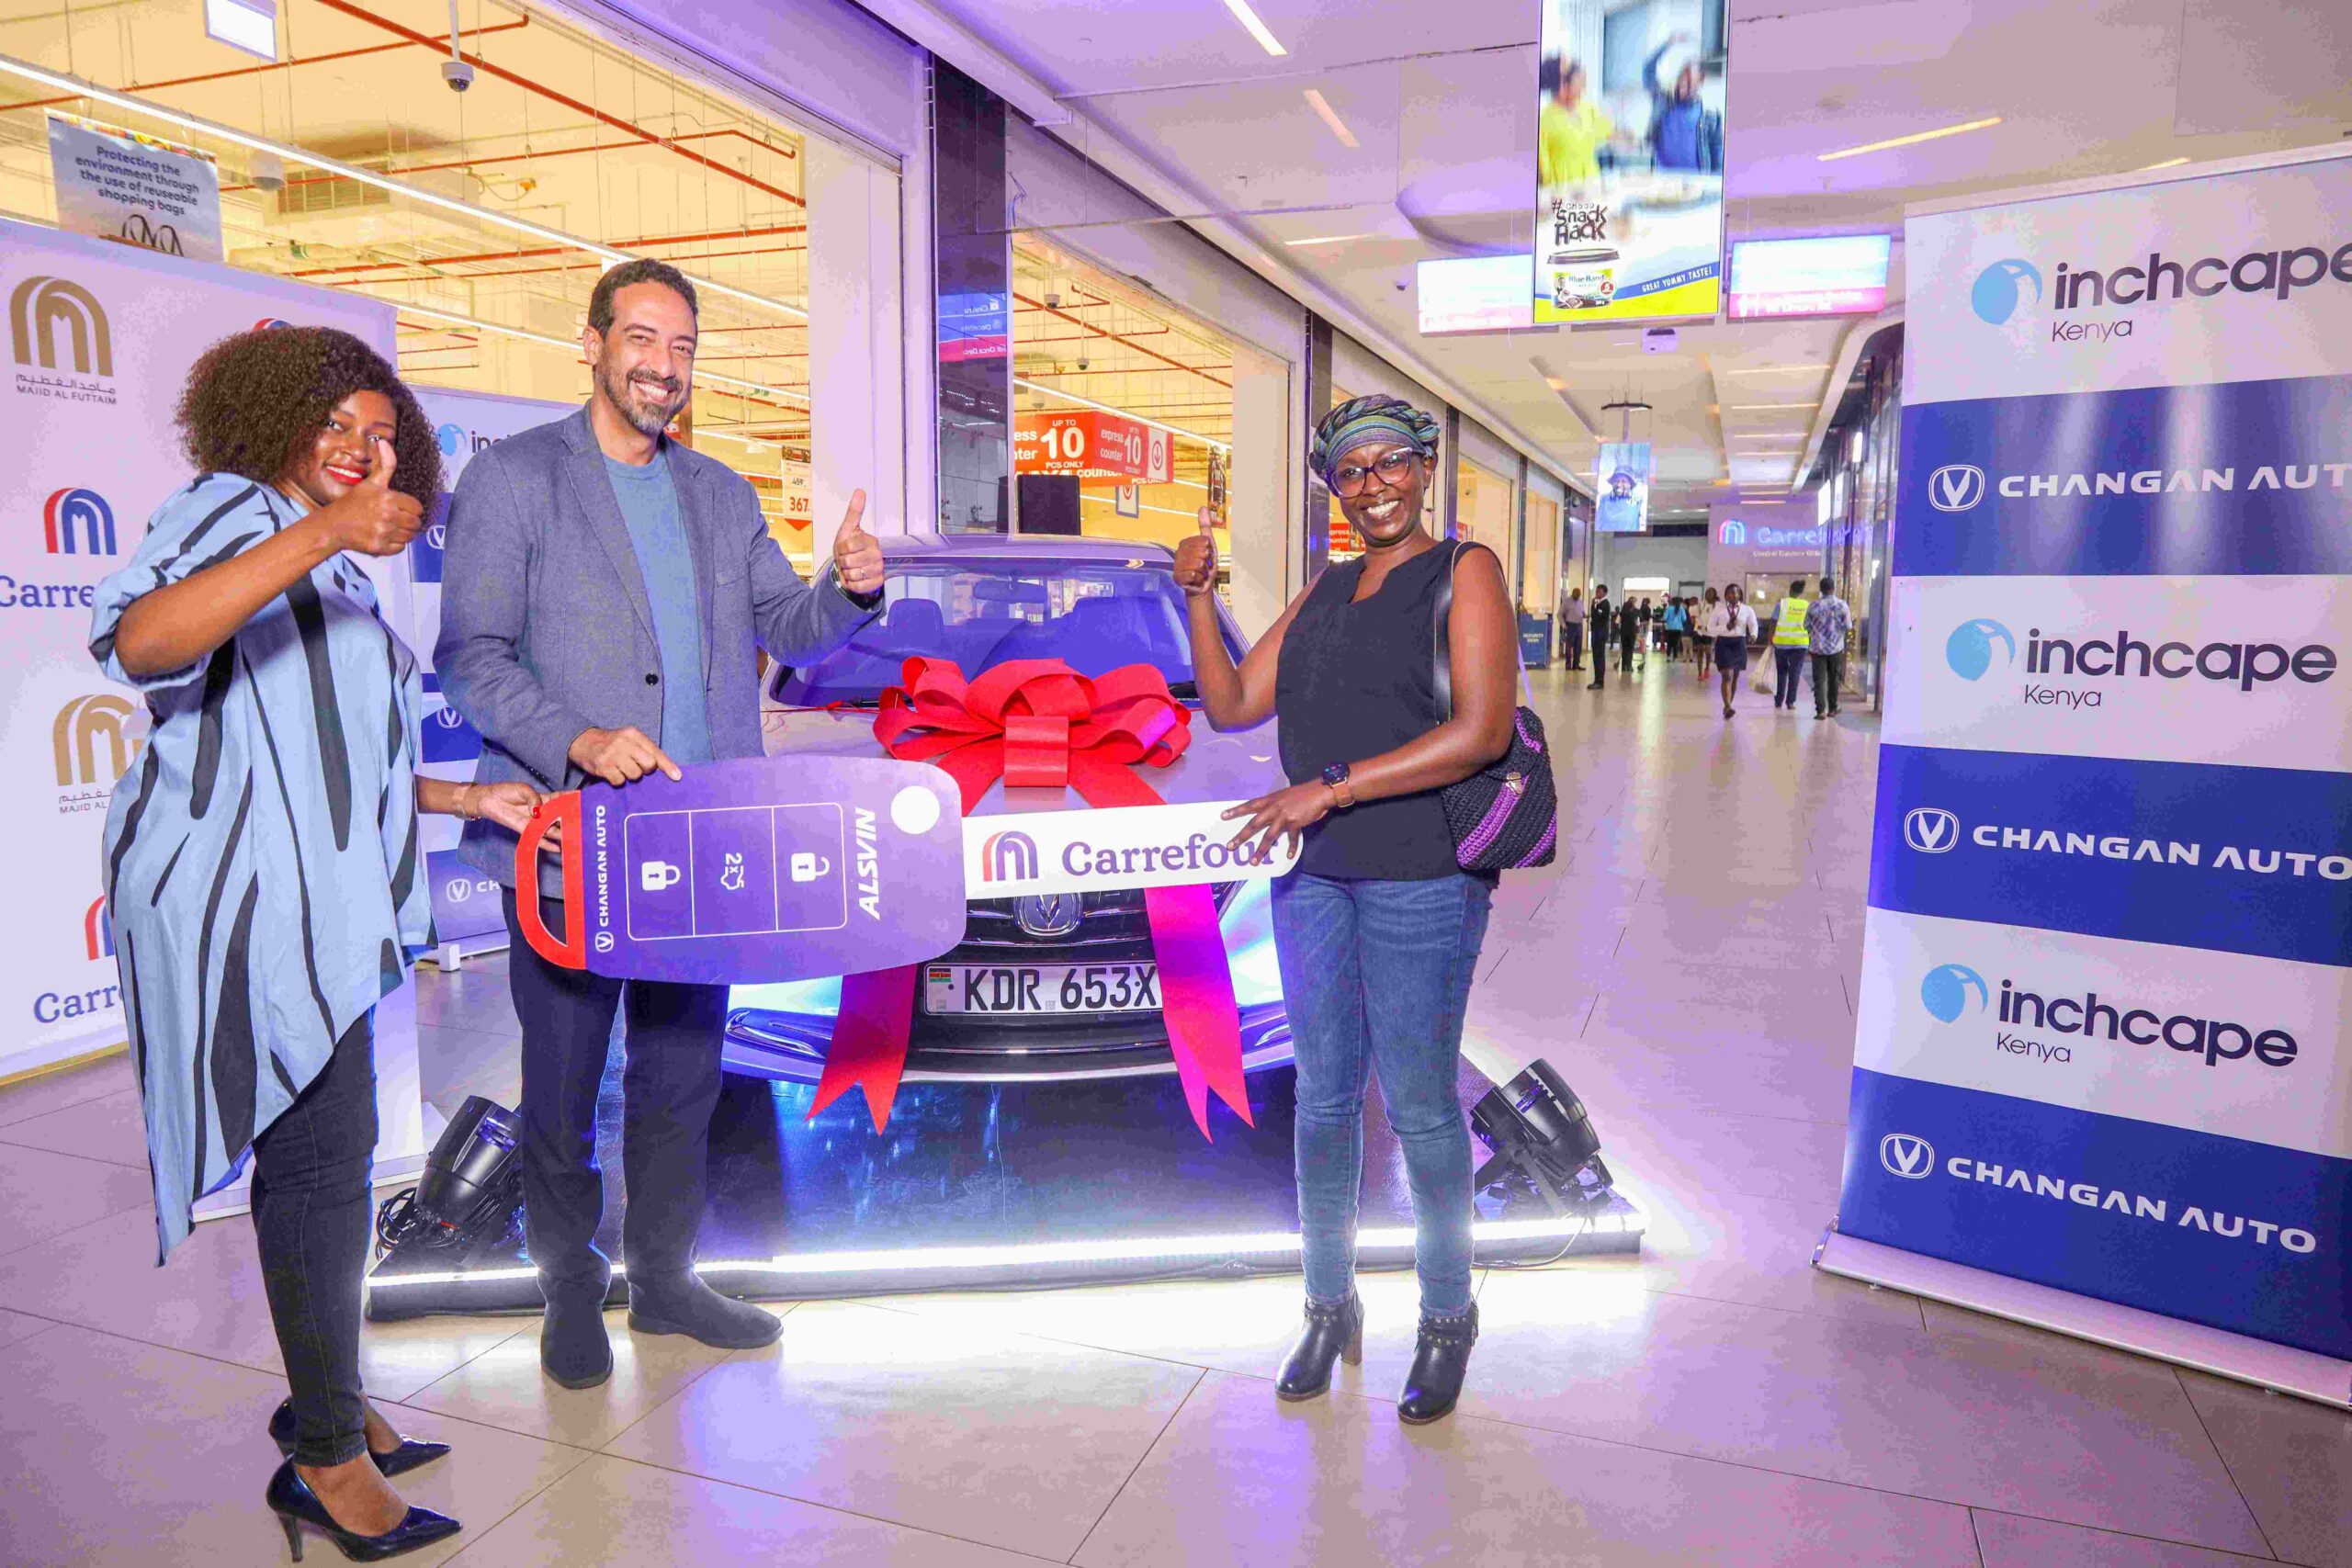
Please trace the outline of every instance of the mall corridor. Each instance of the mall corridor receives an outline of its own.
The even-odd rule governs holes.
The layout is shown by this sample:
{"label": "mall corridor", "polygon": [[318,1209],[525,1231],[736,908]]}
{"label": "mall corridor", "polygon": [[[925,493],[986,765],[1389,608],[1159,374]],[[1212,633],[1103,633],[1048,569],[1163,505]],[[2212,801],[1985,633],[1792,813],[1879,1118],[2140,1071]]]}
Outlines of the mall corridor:
{"label": "mall corridor", "polygon": [[[413,1501],[463,1517],[465,1534],[414,1561],[482,1564],[1885,1564],[2046,1568],[2273,1562],[2352,1565],[2352,1437],[2340,1415],[2249,1387],[1815,1273],[1807,1260],[1838,1203],[1877,735],[1873,719],[1777,713],[1752,690],[1727,724],[1690,665],[1649,667],[1598,694],[1554,668],[1534,682],[1558,753],[1565,852],[1553,868],[1507,878],[1472,1006],[1473,1035],[1555,1063],[1589,1104],[1611,1168],[1651,1221],[1641,1258],[1482,1274],[1483,1332],[1458,1417],[1425,1430],[1399,1427],[1389,1405],[1413,1343],[1408,1278],[1369,1276],[1367,1355],[1326,1401],[1279,1404],[1269,1381],[1297,1321],[1297,1279],[807,1303],[787,1311],[779,1346],[734,1355],[613,1327],[618,1371],[604,1388],[565,1393],[540,1375],[536,1317],[438,1317],[365,1330],[367,1384],[408,1432],[458,1441],[462,1457],[404,1482]],[[272,1458],[262,1427],[284,1389],[246,1220],[212,1222],[156,1271],[138,1100],[122,1057],[0,1090],[0,1554],[6,1563],[248,1564],[283,1549],[258,1496]],[[418,980],[435,1102],[511,1090],[515,1026],[499,957]]]}

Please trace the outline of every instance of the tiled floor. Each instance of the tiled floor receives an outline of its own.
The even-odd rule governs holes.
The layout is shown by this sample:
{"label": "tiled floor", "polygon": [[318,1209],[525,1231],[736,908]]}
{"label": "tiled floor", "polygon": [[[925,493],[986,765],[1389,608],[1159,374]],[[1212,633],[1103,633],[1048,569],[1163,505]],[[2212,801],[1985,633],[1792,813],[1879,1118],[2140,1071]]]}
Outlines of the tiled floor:
{"label": "tiled floor", "polygon": [[[1726,726],[1689,672],[1653,669],[1596,695],[1554,673],[1538,679],[1570,814],[1560,866],[1506,883],[1472,1016],[1473,1031],[1518,1055],[1547,1055],[1589,1101],[1616,1171],[1654,1218],[1645,1257],[1484,1278],[1485,1334],[1459,1416],[1431,1429],[1401,1428],[1388,1405],[1411,1348],[1412,1292],[1403,1277],[1369,1277],[1367,1358],[1326,1402],[1280,1405],[1268,1382],[1295,1322],[1295,1280],[809,1303],[791,1309],[779,1347],[735,1356],[616,1330],[618,1371],[604,1389],[567,1393],[538,1376],[534,1321],[452,1318],[368,1329],[367,1378],[400,1423],[456,1442],[459,1457],[409,1478],[411,1495],[468,1522],[444,1560],[469,1564],[879,1563],[1874,1563],[2032,1568],[2288,1562],[2352,1566],[2352,1419],[2290,1400],[1814,1273],[1807,1256],[1836,1207],[1872,776],[1871,728],[1776,714],[1757,696]],[[282,1389],[245,1224],[209,1224],[164,1271],[154,1270],[136,1099],[119,1059],[0,1091],[0,1562],[268,1563],[284,1549],[258,1498],[273,1456],[260,1427]],[[514,1028],[498,960],[419,982],[435,1100],[513,1092]]]}

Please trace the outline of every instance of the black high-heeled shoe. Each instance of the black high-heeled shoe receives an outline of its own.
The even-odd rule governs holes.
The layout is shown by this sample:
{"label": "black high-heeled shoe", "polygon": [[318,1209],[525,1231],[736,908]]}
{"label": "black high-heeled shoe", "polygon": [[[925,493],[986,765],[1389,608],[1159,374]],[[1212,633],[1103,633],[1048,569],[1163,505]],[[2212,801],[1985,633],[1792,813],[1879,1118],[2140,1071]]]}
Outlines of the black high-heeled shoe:
{"label": "black high-heeled shoe", "polygon": [[1327,1306],[1309,1299],[1305,1305],[1305,1328],[1285,1359],[1275,1385],[1278,1398],[1296,1403],[1321,1395],[1330,1387],[1335,1359],[1360,1366],[1363,1359],[1363,1314],[1360,1298],[1352,1292],[1346,1302]]}
{"label": "black high-heeled shoe", "polygon": [[[399,1448],[390,1453],[369,1453],[379,1472],[389,1479],[415,1470],[451,1452],[449,1444],[403,1438]],[[297,1439],[297,1426],[290,1398],[277,1407],[268,1424],[268,1434],[284,1458],[292,1459]]]}
{"label": "black high-heeled shoe", "polygon": [[322,1529],[351,1561],[378,1562],[416,1550],[457,1533],[462,1528],[457,1519],[412,1505],[401,1523],[381,1535],[368,1536],[347,1530],[335,1522],[322,1502],[297,1471],[290,1458],[271,1476],[265,1499],[285,1530],[293,1561],[300,1562],[304,1548],[301,1527],[305,1523]]}
{"label": "black high-heeled shoe", "polygon": [[1464,1380],[1470,1353],[1478,1334],[1478,1313],[1475,1301],[1466,1313],[1451,1317],[1425,1314],[1420,1317],[1416,1354],[1397,1406],[1400,1421],[1418,1426],[1440,1420],[1454,1409]]}

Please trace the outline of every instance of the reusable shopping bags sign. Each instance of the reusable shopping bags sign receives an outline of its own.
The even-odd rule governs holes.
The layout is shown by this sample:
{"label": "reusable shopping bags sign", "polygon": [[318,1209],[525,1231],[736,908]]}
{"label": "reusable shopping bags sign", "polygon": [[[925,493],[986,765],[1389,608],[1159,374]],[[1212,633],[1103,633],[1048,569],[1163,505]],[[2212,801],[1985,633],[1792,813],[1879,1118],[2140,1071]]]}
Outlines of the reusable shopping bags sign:
{"label": "reusable shopping bags sign", "polygon": [[1227,847],[1237,824],[1222,820],[1223,802],[962,818],[953,779],[931,765],[880,759],[790,756],[696,766],[677,782],[657,775],[620,788],[598,784],[547,801],[517,845],[517,886],[530,887],[543,846],[560,857],[566,931],[549,931],[534,899],[518,904],[525,937],[549,961],[616,977],[718,983],[770,983],[888,968],[936,957],[964,938],[967,899],[1272,878],[1295,865],[1295,851],[1246,859]]}
{"label": "reusable shopping bags sign", "polygon": [[2341,156],[1912,218],[1905,403],[1880,774],[1840,1233],[2336,1358],[2352,1357],[2352,1068],[2345,1060],[2352,975],[2352,164]]}

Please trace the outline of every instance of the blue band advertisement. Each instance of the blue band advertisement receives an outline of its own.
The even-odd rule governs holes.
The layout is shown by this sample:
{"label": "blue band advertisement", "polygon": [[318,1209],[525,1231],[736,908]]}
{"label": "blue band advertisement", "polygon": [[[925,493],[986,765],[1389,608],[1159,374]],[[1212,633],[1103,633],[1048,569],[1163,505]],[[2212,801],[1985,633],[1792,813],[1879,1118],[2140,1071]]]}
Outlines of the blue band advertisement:
{"label": "blue band advertisement", "polygon": [[1839,1234],[2299,1350],[2352,1359],[2352,161],[2337,156],[1912,217],[1906,227],[1910,303],[1886,695]]}

